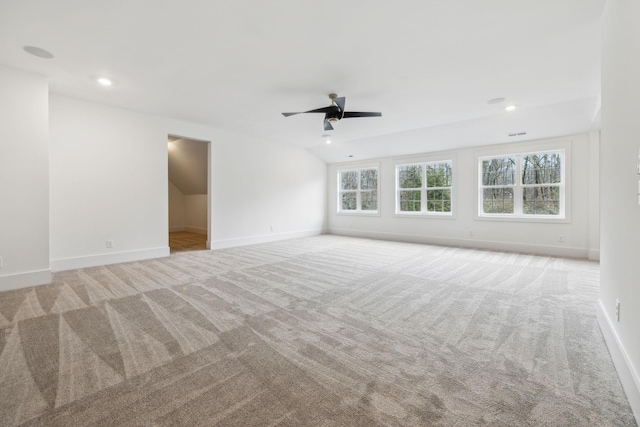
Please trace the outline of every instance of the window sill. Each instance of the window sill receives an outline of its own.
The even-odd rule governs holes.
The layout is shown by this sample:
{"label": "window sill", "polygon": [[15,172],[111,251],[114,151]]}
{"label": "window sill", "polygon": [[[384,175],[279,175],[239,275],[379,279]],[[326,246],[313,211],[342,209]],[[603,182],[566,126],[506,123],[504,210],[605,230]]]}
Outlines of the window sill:
{"label": "window sill", "polygon": [[456,219],[454,213],[399,213],[395,212],[394,217],[399,218],[404,218],[433,219]]}
{"label": "window sill", "polygon": [[369,217],[376,216],[380,216],[380,212],[378,211],[340,211],[336,212],[337,215],[352,216],[365,216]]}
{"label": "window sill", "polygon": [[570,218],[566,217],[537,216],[518,216],[496,215],[480,215],[476,214],[475,220],[485,221],[506,222],[538,223],[546,223],[551,224],[556,223],[560,224],[565,223],[569,223],[571,222]]}

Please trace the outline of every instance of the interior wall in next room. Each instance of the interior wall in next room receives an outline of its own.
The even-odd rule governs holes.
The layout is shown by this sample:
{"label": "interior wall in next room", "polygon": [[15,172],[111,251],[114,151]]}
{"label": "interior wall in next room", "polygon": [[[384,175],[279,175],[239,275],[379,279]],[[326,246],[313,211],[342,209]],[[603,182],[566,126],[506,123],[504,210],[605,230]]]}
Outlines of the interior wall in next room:
{"label": "interior wall in next room", "polygon": [[177,232],[184,231],[185,225],[185,196],[170,180],[168,184],[169,188],[169,232]]}
{"label": "interior wall in next room", "polygon": [[[170,190],[169,198],[177,190],[183,197],[175,196],[174,204],[178,204],[178,198],[183,205],[175,210],[181,209],[183,213],[180,225],[177,218],[172,220],[170,210],[170,231],[184,231],[208,235],[208,215],[209,208],[208,193],[209,187],[208,183],[209,177],[209,142],[174,136],[169,136],[168,151],[168,171],[169,181],[175,188]],[[170,207],[172,203],[170,199]]]}
{"label": "interior wall in next room", "polygon": [[197,194],[195,195],[186,195],[184,208],[185,214],[185,231],[201,234],[207,234],[207,194]]}

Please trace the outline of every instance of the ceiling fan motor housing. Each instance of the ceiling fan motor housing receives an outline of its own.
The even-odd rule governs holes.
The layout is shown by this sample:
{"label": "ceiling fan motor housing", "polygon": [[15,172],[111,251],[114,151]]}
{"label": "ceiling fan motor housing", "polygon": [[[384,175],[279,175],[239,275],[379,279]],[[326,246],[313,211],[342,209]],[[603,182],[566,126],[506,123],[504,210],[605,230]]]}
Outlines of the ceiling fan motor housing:
{"label": "ceiling fan motor housing", "polygon": [[335,122],[339,121],[342,117],[342,113],[337,107],[336,110],[331,112],[327,112],[326,115],[326,119],[331,122]]}

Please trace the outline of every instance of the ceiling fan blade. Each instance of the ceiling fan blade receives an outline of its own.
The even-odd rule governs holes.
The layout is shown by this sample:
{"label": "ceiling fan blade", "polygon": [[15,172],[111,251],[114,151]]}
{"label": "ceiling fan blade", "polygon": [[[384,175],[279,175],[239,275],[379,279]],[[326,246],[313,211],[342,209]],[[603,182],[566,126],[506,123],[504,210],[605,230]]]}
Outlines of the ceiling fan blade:
{"label": "ceiling fan blade", "polygon": [[380,117],[382,116],[381,112],[344,112],[343,117],[344,118],[369,117]]}
{"label": "ceiling fan blade", "polygon": [[311,113],[325,113],[330,112],[337,111],[337,107],[333,106],[328,106],[330,107],[325,107],[313,110],[302,112],[287,113],[283,113],[282,112],[283,116],[287,117],[298,114]]}
{"label": "ceiling fan blade", "polygon": [[344,112],[345,108],[345,104],[346,100],[345,97],[340,97],[338,98],[334,98],[333,100],[335,103],[340,109],[340,111]]}
{"label": "ceiling fan blade", "polygon": [[325,117],[324,122],[324,129],[325,131],[334,130],[334,129],[329,121],[327,117]]}

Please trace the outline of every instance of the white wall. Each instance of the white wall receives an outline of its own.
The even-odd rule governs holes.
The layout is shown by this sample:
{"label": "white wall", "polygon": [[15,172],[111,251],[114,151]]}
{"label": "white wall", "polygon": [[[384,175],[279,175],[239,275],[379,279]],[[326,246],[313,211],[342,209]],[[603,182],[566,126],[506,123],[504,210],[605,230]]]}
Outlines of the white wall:
{"label": "white wall", "polygon": [[[167,136],[156,118],[51,94],[50,101],[51,196],[51,247],[52,269],[57,270],[169,255],[167,243],[168,217]],[[113,248],[107,248],[106,240],[113,240]]]}
{"label": "white wall", "polygon": [[[57,270],[168,255],[167,135],[176,135],[211,142],[210,159],[210,197],[211,247],[218,248],[322,233],[324,226],[324,214],[326,210],[326,164],[307,151],[230,134],[207,127],[100,105],[52,94],[50,103],[51,139],[51,238],[52,268]],[[113,240],[114,248],[106,248],[106,239]]]}
{"label": "white wall", "polygon": [[169,231],[171,232],[184,231],[185,227],[185,196],[170,180],[168,184],[169,196]]}
{"label": "white wall", "polygon": [[49,180],[48,113],[48,86],[46,81],[41,77],[0,67],[0,256],[2,260],[0,271],[0,291],[25,286],[47,283],[52,279],[49,267]]}
{"label": "white wall", "polygon": [[[601,248],[600,323],[622,383],[637,420],[640,422],[640,252],[637,245],[640,240],[640,222],[638,158],[640,146],[640,126],[638,102],[640,97],[640,3],[636,0],[607,1],[604,16],[602,70],[602,137],[600,161],[601,167]],[[615,311],[616,299],[621,302],[619,322]]]}
{"label": "white wall", "polygon": [[322,233],[325,227],[326,199],[326,164],[307,150],[239,138],[231,143],[218,142],[217,138],[213,138],[210,188],[212,198],[211,221],[212,248],[224,247],[262,242],[282,238],[293,237]]}
{"label": "white wall", "polygon": [[184,200],[185,218],[185,231],[207,235],[207,194],[199,195],[186,195]]}
{"label": "white wall", "polygon": [[[590,156],[597,156],[597,133],[590,135],[581,135],[520,143],[454,150],[444,152],[330,165],[328,169],[328,217],[330,233],[338,234],[416,242],[483,248],[586,258],[590,255],[596,259],[599,252],[598,242],[590,238],[591,233],[597,235],[597,221],[589,221],[589,194],[599,190],[589,187],[589,176],[599,172],[588,169]],[[487,153],[504,154],[557,148],[567,146],[567,169],[569,184],[570,220],[558,223],[489,220],[477,218],[476,155]],[[399,217],[395,215],[395,164],[437,159],[438,157],[452,159],[454,163],[453,217]],[[374,163],[380,166],[380,216],[369,216],[337,213],[337,171],[342,168],[356,167]],[[558,241],[562,234],[564,242]]]}

